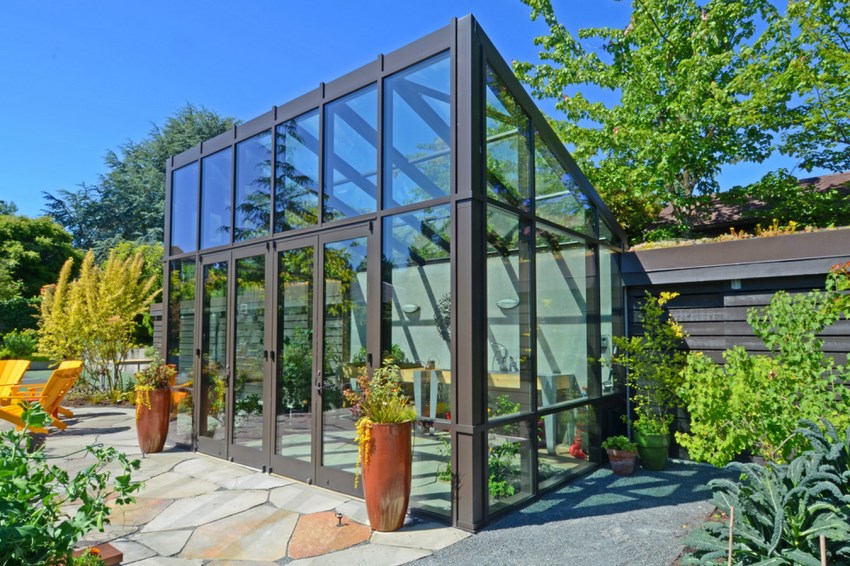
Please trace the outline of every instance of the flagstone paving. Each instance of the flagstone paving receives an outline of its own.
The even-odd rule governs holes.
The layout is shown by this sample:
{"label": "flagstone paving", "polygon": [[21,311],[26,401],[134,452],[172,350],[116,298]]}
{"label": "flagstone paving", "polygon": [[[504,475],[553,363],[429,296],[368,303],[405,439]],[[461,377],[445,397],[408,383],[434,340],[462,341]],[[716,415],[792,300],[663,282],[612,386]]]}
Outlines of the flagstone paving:
{"label": "flagstone paving", "polygon": [[[140,566],[260,566],[276,564],[307,565],[337,564],[370,566],[400,564],[426,557],[434,551],[467,537],[468,533],[439,524],[409,518],[404,527],[395,533],[376,533],[369,528],[364,503],[360,500],[192,452],[169,447],[165,452],[142,457],[135,439],[134,412],[132,408],[100,407],[75,408],[66,431],[50,433],[45,449],[57,464],[70,471],[80,470],[92,463],[83,450],[86,445],[98,443],[115,447],[132,457],[141,459],[141,468],[133,474],[133,479],[146,481],[133,504],[114,507],[110,523],[102,531],[92,531],[83,540],[88,544],[109,542],[124,553],[124,563]],[[341,512],[343,526],[339,528],[337,514]]]}

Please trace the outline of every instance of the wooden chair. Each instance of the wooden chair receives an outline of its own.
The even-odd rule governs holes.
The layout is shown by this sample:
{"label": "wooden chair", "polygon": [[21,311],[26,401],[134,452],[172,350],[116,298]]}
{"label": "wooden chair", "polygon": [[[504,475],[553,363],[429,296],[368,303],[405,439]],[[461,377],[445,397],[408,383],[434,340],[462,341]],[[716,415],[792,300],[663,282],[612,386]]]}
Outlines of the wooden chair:
{"label": "wooden chair", "polygon": [[30,364],[29,360],[0,360],[0,399],[12,393],[15,386],[19,385],[24,375]]}
{"label": "wooden chair", "polygon": [[[20,384],[19,386],[11,388],[9,392],[4,394],[0,391],[0,406],[12,404],[14,401],[19,400],[21,396],[26,395],[28,400],[35,400],[40,396],[47,382],[40,383]],[[82,367],[82,362],[78,361],[64,361],[59,364],[57,369],[61,370]],[[58,413],[66,417],[73,417],[74,413],[70,409],[60,406],[57,410]],[[77,380],[81,376],[81,372],[77,376]],[[13,396],[17,398],[9,398]]]}
{"label": "wooden chair", "polygon": [[[82,373],[82,361],[73,362],[63,362],[52,374],[45,384],[22,385],[17,387],[13,393],[2,400],[7,406],[0,406],[0,418],[8,421],[15,425],[20,430],[24,424],[22,418],[23,408],[19,403],[23,401],[38,401],[51,417],[53,426],[63,430],[68,426],[58,418],[61,403],[68,392],[73,386]],[[46,429],[38,427],[30,430],[39,433],[47,433]]]}

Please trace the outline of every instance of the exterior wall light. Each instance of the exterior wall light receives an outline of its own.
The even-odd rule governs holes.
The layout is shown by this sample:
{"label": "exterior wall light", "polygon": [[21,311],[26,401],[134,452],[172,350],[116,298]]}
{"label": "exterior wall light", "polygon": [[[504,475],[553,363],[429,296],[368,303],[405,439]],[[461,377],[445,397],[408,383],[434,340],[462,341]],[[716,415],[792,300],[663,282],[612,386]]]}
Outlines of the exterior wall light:
{"label": "exterior wall light", "polygon": [[497,306],[502,309],[512,309],[518,306],[519,302],[517,299],[505,298],[507,299],[502,299],[497,301]]}
{"label": "exterior wall light", "polygon": [[420,306],[416,304],[405,304],[401,306],[401,310],[405,313],[408,314],[412,314],[417,312],[420,310]]}

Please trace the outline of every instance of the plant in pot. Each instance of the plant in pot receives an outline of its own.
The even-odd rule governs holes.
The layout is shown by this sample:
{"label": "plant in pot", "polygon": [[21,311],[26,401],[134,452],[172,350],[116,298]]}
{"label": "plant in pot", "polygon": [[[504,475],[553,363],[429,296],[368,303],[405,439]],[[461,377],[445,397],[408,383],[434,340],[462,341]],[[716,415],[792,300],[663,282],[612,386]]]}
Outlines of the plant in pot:
{"label": "plant in pot", "polygon": [[681,326],[667,313],[665,305],[678,296],[678,293],[664,292],[655,297],[648,292],[639,309],[641,323],[644,331],[643,335],[628,337],[614,337],[615,351],[610,360],[602,359],[603,363],[617,364],[627,369],[626,379],[635,419],[631,424],[634,431],[642,466],[650,470],[662,470],[666,465],[670,442],[670,426],[673,422],[674,411],[682,404],[678,394],[683,379],[682,372],[686,362],[687,353],[683,347],[685,334]]}
{"label": "plant in pot", "polygon": [[621,435],[608,437],[602,444],[602,448],[606,450],[613,472],[617,475],[625,476],[633,474],[637,453],[637,445],[625,436]]}
{"label": "plant in pot", "polygon": [[166,440],[171,409],[171,387],[176,377],[176,370],[174,366],[165,364],[159,357],[155,357],[148,366],[135,374],[136,418],[137,435],[140,448],[143,454],[154,453],[162,451]]}
{"label": "plant in pot", "polygon": [[[356,424],[358,449],[357,472],[362,472],[364,495],[371,527],[378,531],[394,531],[402,526],[409,501],[412,467],[411,426],[417,414],[402,390],[400,369],[388,358],[381,368],[375,369],[371,378],[365,367],[360,370],[357,379],[359,391],[351,390],[345,391],[346,400],[358,419]],[[359,479],[355,475],[355,487]]]}

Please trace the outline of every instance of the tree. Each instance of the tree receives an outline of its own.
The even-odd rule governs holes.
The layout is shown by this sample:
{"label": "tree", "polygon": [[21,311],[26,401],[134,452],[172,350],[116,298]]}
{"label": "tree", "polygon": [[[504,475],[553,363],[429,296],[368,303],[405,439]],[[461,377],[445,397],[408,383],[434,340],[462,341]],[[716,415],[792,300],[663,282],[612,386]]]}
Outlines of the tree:
{"label": "tree", "polygon": [[167,119],[163,127],[154,125],[146,138],[139,142],[129,141],[122,145],[119,152],[107,151],[105,161],[109,170],[96,185],[81,184],[77,190],[59,189],[55,195],[45,191],[46,211],[71,232],[75,245],[84,249],[94,249],[98,257],[105,257],[107,251],[122,241],[152,244],[163,241],[166,159],[231,128],[237,123],[233,118],[224,118],[205,108],[188,104]]}
{"label": "tree", "polygon": [[0,215],[13,215],[17,214],[18,208],[16,204],[10,201],[0,200]]}
{"label": "tree", "polygon": [[[11,215],[0,215],[0,285],[6,288],[7,299],[15,296],[10,289],[10,285],[19,288],[20,296],[27,298],[37,296],[42,286],[55,282],[60,269],[68,258],[80,258],[80,252],[71,246],[71,236],[49,217],[34,218]],[[1,284],[6,280],[6,285]]]}
{"label": "tree", "polygon": [[93,252],[89,251],[83,259],[78,279],[71,280],[72,260],[68,260],[62,268],[57,283],[45,288],[42,298],[39,326],[39,350],[55,359],[83,359],[89,387],[108,390],[124,388],[120,366],[133,344],[136,317],[142,314],[160,292],[154,288],[155,277],[143,277],[144,259],[141,252],[123,259],[113,250],[102,265],[96,265]]}
{"label": "tree", "polygon": [[[791,0],[787,14],[780,14],[768,0],[712,0],[702,4],[694,0],[672,3],[655,0],[634,0],[631,21],[624,29],[604,28],[581,29],[575,37],[558,21],[549,0],[523,0],[532,10],[532,19],[543,18],[551,33],[534,40],[542,47],[540,64],[514,62],[518,77],[531,86],[534,96],[557,98],[556,106],[567,118],[553,124],[563,139],[575,145],[574,156],[633,238],[641,239],[661,208],[670,204],[681,234],[686,235],[719,188],[716,178],[723,166],[740,162],[763,162],[777,147],[773,137],[780,139],[779,150],[802,158],[805,166],[839,165],[840,161],[815,150],[822,141],[828,146],[837,133],[847,130],[834,117],[847,117],[847,50],[844,42],[848,7],[838,0]],[[764,195],[782,195],[793,184],[789,173],[769,171],[758,185]],[[604,90],[620,97],[614,104],[604,102]]]}

